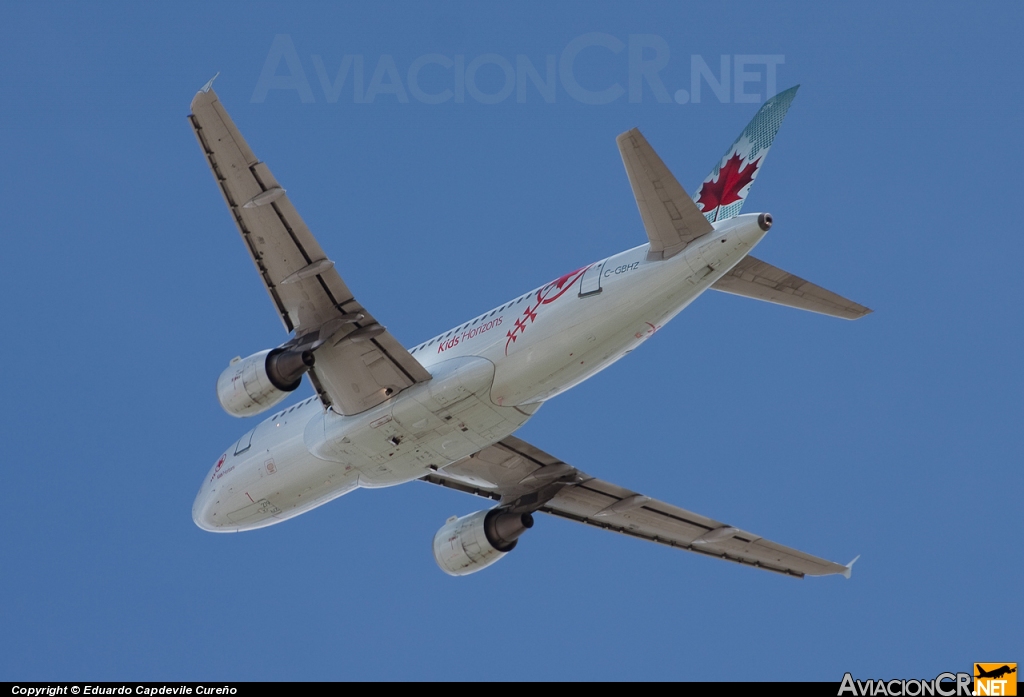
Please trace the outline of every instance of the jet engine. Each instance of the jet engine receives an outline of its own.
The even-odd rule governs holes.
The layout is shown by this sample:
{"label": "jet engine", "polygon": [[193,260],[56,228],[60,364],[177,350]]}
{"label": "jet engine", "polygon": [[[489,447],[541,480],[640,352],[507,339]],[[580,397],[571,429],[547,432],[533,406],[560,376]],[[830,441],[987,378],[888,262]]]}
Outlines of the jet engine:
{"label": "jet engine", "polygon": [[523,514],[511,513],[496,508],[488,511],[481,511],[459,518],[450,518],[434,537],[433,546],[435,560],[444,572],[453,576],[463,576],[479,571],[494,563],[515,547],[518,539],[525,531],[533,526],[533,516],[528,513]]}
{"label": "jet engine", "polygon": [[243,417],[259,414],[277,404],[300,385],[302,376],[314,363],[313,351],[276,348],[260,352],[244,359],[235,358],[220,376],[217,382],[218,399],[227,413],[237,417]]}

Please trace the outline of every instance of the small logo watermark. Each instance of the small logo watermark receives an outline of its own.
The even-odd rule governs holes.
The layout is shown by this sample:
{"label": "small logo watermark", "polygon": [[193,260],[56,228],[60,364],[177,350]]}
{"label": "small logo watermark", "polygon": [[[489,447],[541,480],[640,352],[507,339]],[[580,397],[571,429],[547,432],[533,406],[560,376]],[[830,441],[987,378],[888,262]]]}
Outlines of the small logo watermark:
{"label": "small logo watermark", "polygon": [[985,696],[1017,696],[1017,663],[974,663],[974,676],[975,686],[973,694],[978,697]]}
{"label": "small logo watermark", "polygon": [[273,39],[250,101],[261,104],[274,92],[289,93],[302,104],[347,102],[357,104],[393,103],[430,105],[476,103],[484,105],[571,102],[589,105],[656,103],[697,104],[714,99],[720,103],[760,103],[777,94],[778,68],[786,63],[784,54],[727,54],[708,59],[696,53],[673,62],[669,44],[658,34],[629,34],[625,40],[607,33],[587,33],[570,40],[559,52],[542,55],[484,53],[476,55],[428,53],[403,61],[390,54],[347,54],[332,64],[317,53],[301,56],[290,34],[278,34]]}
{"label": "small logo watermark", "polygon": [[1017,695],[1016,663],[974,663],[974,674],[963,672],[943,672],[931,680],[919,679],[876,679],[862,680],[854,679],[850,672],[845,673],[837,696],[866,697],[884,696],[891,697],[977,697],[995,695],[1008,697]]}
{"label": "small logo watermark", "polygon": [[919,679],[855,680],[848,671],[844,676],[837,697],[848,695],[859,697],[885,696],[890,697],[918,697],[922,696],[933,697],[971,697],[971,674],[964,672],[955,673],[945,672],[930,680]]}

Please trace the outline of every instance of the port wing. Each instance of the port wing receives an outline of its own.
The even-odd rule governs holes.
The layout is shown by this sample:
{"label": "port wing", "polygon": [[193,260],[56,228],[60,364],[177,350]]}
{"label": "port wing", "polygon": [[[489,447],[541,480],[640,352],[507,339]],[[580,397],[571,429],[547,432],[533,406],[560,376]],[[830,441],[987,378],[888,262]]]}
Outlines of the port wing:
{"label": "port wing", "polygon": [[322,400],[344,414],[354,414],[375,406],[400,390],[430,378],[429,372],[357,301],[265,163],[258,160],[219,101],[209,83],[194,97],[189,121],[251,257],[287,331],[296,333],[291,343],[312,347],[317,361],[309,376]]}

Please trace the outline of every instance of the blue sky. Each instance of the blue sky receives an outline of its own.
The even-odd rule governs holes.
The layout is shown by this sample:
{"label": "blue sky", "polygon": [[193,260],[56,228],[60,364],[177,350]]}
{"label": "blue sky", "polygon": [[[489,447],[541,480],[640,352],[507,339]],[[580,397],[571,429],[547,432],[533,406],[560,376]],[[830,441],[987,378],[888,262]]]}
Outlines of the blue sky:
{"label": "blue sky", "polygon": [[[5,533],[0,540],[0,679],[811,679],[927,677],[982,661],[1022,661],[1020,579],[1021,410],[1021,224],[1014,208],[1021,188],[1019,35],[1024,11],[1019,4],[936,4],[925,14],[906,4],[474,4],[308,5],[182,3],[6,4],[0,12],[0,198],[6,218],[0,277],[4,313],[2,426]],[[217,91],[256,153],[269,164],[360,300],[410,346],[565,272],[645,240],[613,138],[639,126],[684,186],[694,189],[764,100],[772,60],[779,88],[803,85],[744,210],[770,210],[776,222],[757,255],[877,310],[853,324],[715,293],[706,295],[629,358],[547,405],[518,435],[590,473],[842,563],[861,553],[853,578],[788,579],[549,519],[541,519],[512,555],[480,574],[453,580],[436,569],[429,542],[446,517],[481,507],[470,497],[419,484],[355,493],[288,523],[241,536],[204,534],[190,520],[191,501],[209,464],[250,425],[222,412],[213,385],[229,358],[277,345],[285,338],[185,120],[191,96],[218,70]],[[552,103],[533,84],[500,100],[505,66],[525,56],[540,75],[580,45],[570,74],[585,94],[558,76]],[[692,68],[703,61],[719,77],[722,57],[747,63],[755,78],[720,98],[704,84],[700,103],[689,98]],[[270,50],[281,35],[295,51],[300,71],[277,70],[308,82],[311,101],[295,89],[258,90]],[[456,69],[428,63],[417,85],[452,99],[432,105],[408,93],[408,68],[419,58],[436,54],[465,67],[482,57],[462,100],[454,97]],[[631,99],[630,44],[667,59],[658,75],[670,100],[645,81]],[[362,57],[364,90],[358,103],[350,74],[332,102],[317,69],[333,79],[346,55]],[[367,93],[375,70],[391,61],[407,94]],[[623,94],[603,105],[579,98],[617,85]]]}

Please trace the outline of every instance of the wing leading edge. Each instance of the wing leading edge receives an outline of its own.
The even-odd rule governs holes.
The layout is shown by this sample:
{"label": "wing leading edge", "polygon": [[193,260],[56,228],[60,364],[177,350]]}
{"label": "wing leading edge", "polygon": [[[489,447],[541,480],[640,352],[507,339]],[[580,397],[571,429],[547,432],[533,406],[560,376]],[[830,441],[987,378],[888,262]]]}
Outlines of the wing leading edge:
{"label": "wing leading edge", "polygon": [[834,575],[849,576],[851,565],[838,564],[770,541],[745,531],[589,476],[518,438],[510,437],[423,479],[428,482],[499,501],[501,506],[513,512],[538,511],[600,528],[700,554],[796,577]]}
{"label": "wing leading edge", "polygon": [[313,346],[317,362],[309,375],[321,399],[348,416],[366,410],[415,383],[430,380],[430,373],[356,300],[267,166],[258,160],[219,101],[209,83],[194,97],[189,121],[249,253],[286,329],[296,332],[291,344]]}

